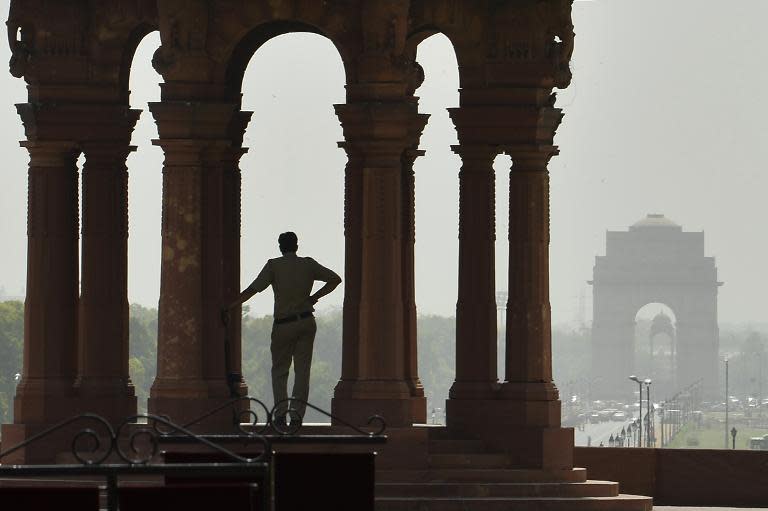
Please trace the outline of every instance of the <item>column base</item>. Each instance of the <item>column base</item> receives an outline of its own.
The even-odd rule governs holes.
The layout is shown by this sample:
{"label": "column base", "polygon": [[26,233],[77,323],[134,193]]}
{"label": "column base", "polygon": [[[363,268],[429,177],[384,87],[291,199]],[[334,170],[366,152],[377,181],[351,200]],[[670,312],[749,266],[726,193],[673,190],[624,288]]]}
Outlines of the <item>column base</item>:
{"label": "column base", "polygon": [[446,406],[447,425],[449,429],[469,431],[479,429],[486,429],[491,426],[498,425],[502,427],[539,427],[543,428],[560,427],[561,405],[559,401],[531,401],[498,399],[482,400],[469,400],[447,399]]}
{"label": "column base", "polygon": [[129,395],[110,396],[80,395],[73,400],[73,413],[92,413],[100,416],[107,420],[114,426],[118,426],[123,423],[126,419],[137,414],[137,396]]}
{"label": "column base", "polygon": [[[78,433],[88,429],[94,431],[101,440],[101,449],[94,454],[90,453],[94,441],[88,435],[82,436],[78,445],[80,454],[86,459],[95,459],[104,454],[105,450],[111,446],[110,434],[107,428],[101,423],[92,419],[82,418],[58,430],[32,442],[28,445],[2,458],[2,464],[48,464],[61,463],[63,459],[71,462],[73,455],[73,441]],[[7,450],[29,439],[60,422],[56,421],[49,423],[24,423],[2,424],[0,428],[3,450]],[[75,415],[74,411],[70,416]]]}
{"label": "column base", "polygon": [[559,401],[559,392],[556,386],[553,382],[520,382],[506,381],[500,384],[497,395],[499,399],[510,400],[541,401]]}
{"label": "column base", "polygon": [[409,426],[414,423],[414,415],[420,415],[419,407],[424,412],[422,421],[426,419],[426,398],[411,396],[408,386],[404,381],[371,380],[353,381],[345,381],[341,380],[336,386],[332,400],[332,414],[339,419],[354,425],[366,425],[369,418],[377,414],[384,418],[388,426],[396,427]]}
{"label": "column base", "polygon": [[[179,425],[183,425],[198,418],[231,400],[226,382],[223,378],[214,380],[200,380],[156,379],[151,389],[148,401],[148,410],[150,414],[166,416],[173,422]],[[217,412],[190,427],[194,432],[209,433],[222,433],[232,431],[236,428],[232,411],[228,407]],[[246,404],[244,400],[237,409],[241,411]],[[261,410],[257,410],[262,421],[265,419]],[[243,415],[242,421],[249,420]]]}
{"label": "column base", "polygon": [[499,383],[496,381],[454,381],[449,391],[449,398],[459,400],[490,399],[494,399],[499,388]]}
{"label": "column base", "polygon": [[75,405],[78,413],[94,413],[103,417],[113,424],[119,425],[128,417],[136,415],[137,411],[137,401],[133,384],[121,378],[102,378],[92,377],[75,383]]}
{"label": "column base", "polygon": [[14,412],[14,421],[19,424],[54,424],[77,413],[73,406],[76,398],[73,387],[73,381],[66,379],[28,379],[23,379],[17,386],[13,402]]}
{"label": "column base", "polygon": [[467,400],[447,399],[446,404],[447,426],[449,431],[462,435],[468,435],[482,440],[495,449],[502,450],[508,454],[515,468],[571,469],[573,465],[573,428],[560,428],[560,401],[520,401],[499,399],[485,400]]}
{"label": "column base", "polygon": [[411,418],[412,424],[427,424],[427,402],[426,397],[422,396],[412,396],[410,400],[411,406]]}

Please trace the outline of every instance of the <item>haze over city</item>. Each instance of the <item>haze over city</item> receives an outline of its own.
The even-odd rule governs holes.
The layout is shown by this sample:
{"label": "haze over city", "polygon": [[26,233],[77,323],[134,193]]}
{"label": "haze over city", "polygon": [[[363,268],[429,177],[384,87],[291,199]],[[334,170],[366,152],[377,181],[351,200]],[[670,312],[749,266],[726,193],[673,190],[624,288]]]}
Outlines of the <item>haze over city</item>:
{"label": "haze over city", "polygon": [[0,241],[0,499],[19,508],[84,507],[66,500],[76,493],[90,499],[90,508],[198,507],[441,511],[451,509],[573,509],[599,506],[602,511],[652,511],[654,506],[764,506],[768,441],[768,324],[762,295],[768,240],[756,220],[765,217],[767,138],[766,0],[402,0],[2,0],[9,40],[0,49],[11,73],[0,73]]}
{"label": "haze over city", "polygon": [[[768,4],[759,0],[731,2],[597,0],[574,3],[574,22],[577,34],[572,87],[559,93],[558,104],[565,109],[565,118],[556,139],[563,152],[550,163],[552,192],[551,299],[555,324],[589,319],[590,279],[595,256],[605,252],[605,230],[621,230],[650,213],[662,213],[691,231],[706,231],[706,254],[715,257],[721,281],[719,315],[721,322],[763,322],[762,291],[763,261],[768,259],[768,242],[760,229],[750,229],[762,215],[768,178],[765,172],[768,104],[759,93],[768,83],[768,70],[758,63],[764,61],[763,26]],[[244,141],[250,152],[242,159],[243,183],[242,283],[245,287],[256,274],[267,257],[275,257],[277,233],[290,228],[300,235],[300,250],[339,270],[343,268],[342,202],[345,155],[335,144],[343,138],[332,104],[344,102],[344,73],[340,57],[330,42],[313,34],[293,34],[273,39],[254,55],[244,81],[243,108],[255,112]],[[420,146],[428,153],[416,162],[416,252],[417,304],[420,312],[450,316],[455,313],[457,269],[458,174],[460,159],[449,150],[457,136],[444,108],[457,106],[459,85],[455,57],[448,40],[438,34],[421,44],[418,57],[427,77],[419,92],[422,111],[432,115]],[[135,57],[131,79],[131,106],[145,110],[132,139],[138,150],[129,158],[130,186],[129,301],[155,307],[159,295],[161,150],[150,143],[157,133],[145,103],[159,100],[159,77],[149,64],[160,39],[155,32],[143,40]],[[24,82],[0,72],[0,147],[4,162],[0,179],[1,249],[0,282],[7,295],[21,295],[25,284],[27,151],[17,145],[24,132],[12,103],[26,101]],[[497,290],[506,289],[507,157],[497,160]],[[255,313],[269,313],[271,296],[256,296],[250,305]],[[329,297],[328,303],[341,305],[342,290]],[[7,45],[0,46],[0,62],[10,58]],[[298,206],[308,200],[315,205],[309,210]]]}

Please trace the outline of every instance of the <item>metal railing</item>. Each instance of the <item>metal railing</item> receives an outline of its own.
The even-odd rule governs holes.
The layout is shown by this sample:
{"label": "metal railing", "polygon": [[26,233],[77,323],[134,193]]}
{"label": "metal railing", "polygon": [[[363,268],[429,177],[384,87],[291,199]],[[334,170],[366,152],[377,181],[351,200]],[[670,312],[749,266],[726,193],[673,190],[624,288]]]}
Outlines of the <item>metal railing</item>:
{"label": "metal railing", "polygon": [[[247,432],[248,441],[261,443],[262,451],[253,457],[241,456],[191,431],[185,426],[175,424],[165,417],[148,414],[135,415],[127,418],[116,428],[101,416],[91,413],[84,413],[64,420],[14,446],[0,452],[0,461],[9,455],[57,434],[71,433],[70,453],[80,464],[26,465],[0,465],[0,477],[8,478],[54,476],[93,476],[104,477],[106,484],[107,511],[118,511],[118,477],[125,475],[178,475],[211,478],[245,476],[259,482],[262,502],[266,506],[269,502],[269,470],[271,454],[270,442],[265,436]],[[161,438],[170,434],[182,435],[208,448],[213,452],[231,461],[222,463],[156,463]],[[89,424],[80,428],[72,427],[82,422]]]}

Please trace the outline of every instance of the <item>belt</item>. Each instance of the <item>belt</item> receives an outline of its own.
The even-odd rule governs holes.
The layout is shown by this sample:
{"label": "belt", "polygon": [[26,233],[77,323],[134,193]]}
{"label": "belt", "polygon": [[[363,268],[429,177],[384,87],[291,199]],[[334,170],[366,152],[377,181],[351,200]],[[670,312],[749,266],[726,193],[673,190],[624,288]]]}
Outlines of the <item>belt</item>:
{"label": "belt", "polygon": [[293,322],[313,316],[313,313],[309,311],[300,313],[280,318],[274,320],[274,324],[281,324]]}

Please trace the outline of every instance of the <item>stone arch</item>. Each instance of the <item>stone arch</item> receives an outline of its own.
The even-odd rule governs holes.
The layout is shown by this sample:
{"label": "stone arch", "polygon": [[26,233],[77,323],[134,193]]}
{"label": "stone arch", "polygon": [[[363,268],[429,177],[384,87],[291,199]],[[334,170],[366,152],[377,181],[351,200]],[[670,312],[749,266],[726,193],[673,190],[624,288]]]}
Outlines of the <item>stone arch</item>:
{"label": "stone arch", "polygon": [[722,283],[718,282],[714,258],[704,256],[704,232],[683,232],[683,228],[660,215],[651,215],[629,227],[629,231],[608,232],[606,256],[597,256],[592,282],[593,288],[592,373],[603,376],[608,389],[621,396],[621,389],[631,390],[623,382],[635,369],[633,350],[635,315],[640,308],[649,303],[664,303],[673,311],[677,320],[677,384],[684,386],[703,378],[706,392],[714,395],[718,384],[717,362],[719,342],[719,332],[717,324],[717,290]]}
{"label": "stone arch", "polygon": [[130,104],[130,92],[129,88],[131,71],[135,55],[138,48],[141,43],[149,34],[159,30],[156,25],[149,22],[142,22],[129,32],[123,46],[123,52],[119,70],[118,84],[120,97],[126,104]]}
{"label": "stone arch", "polygon": [[[403,170],[413,187],[415,202],[412,206],[413,218],[408,232],[415,238],[416,232],[430,232],[433,241],[428,244],[414,244],[412,255],[414,264],[406,264],[407,272],[406,287],[414,291],[413,306],[408,309],[408,323],[413,323],[405,333],[412,349],[406,349],[406,355],[413,366],[418,366],[417,344],[423,345],[423,340],[418,339],[415,320],[419,302],[423,303],[424,289],[446,286],[438,309],[424,312],[433,313],[454,309],[457,293],[458,267],[443,272],[434,265],[435,260],[456,260],[458,253],[455,238],[455,226],[458,221],[456,177],[461,165],[460,159],[451,150],[451,146],[457,143],[454,126],[448,114],[449,109],[458,106],[458,69],[456,49],[449,37],[435,27],[423,27],[408,36],[404,52],[411,65],[409,78],[408,101],[415,101],[424,122],[429,116],[429,123],[423,128],[412,156],[419,156],[414,160],[405,157]],[[418,372],[412,366],[410,382],[414,392],[426,394],[428,417],[431,410],[442,409],[455,373],[455,363],[446,368],[450,373],[437,377],[423,366]],[[428,61],[417,59],[418,51],[430,47],[438,52]],[[427,209],[422,198],[426,196],[434,198],[431,206]],[[426,378],[422,388],[416,373]],[[455,96],[448,98],[449,91],[454,91]],[[438,132],[440,137],[439,145],[436,140]],[[437,382],[446,382],[445,386]]]}
{"label": "stone arch", "polygon": [[225,88],[224,92],[227,100],[233,100],[238,98],[242,88],[243,79],[248,65],[256,51],[266,43],[275,37],[289,33],[302,32],[314,33],[327,38],[332,42],[341,56],[345,66],[345,74],[349,76],[343,52],[337,43],[326,33],[321,28],[305,22],[289,20],[277,20],[260,24],[242,35],[232,49],[223,72],[222,82]]}
{"label": "stone arch", "polygon": [[634,351],[636,364],[635,371],[644,377],[652,379],[656,388],[669,395],[678,388],[675,379],[677,373],[675,356],[676,346],[676,332],[677,314],[674,309],[664,302],[650,302],[640,307],[635,316],[635,347]]}

